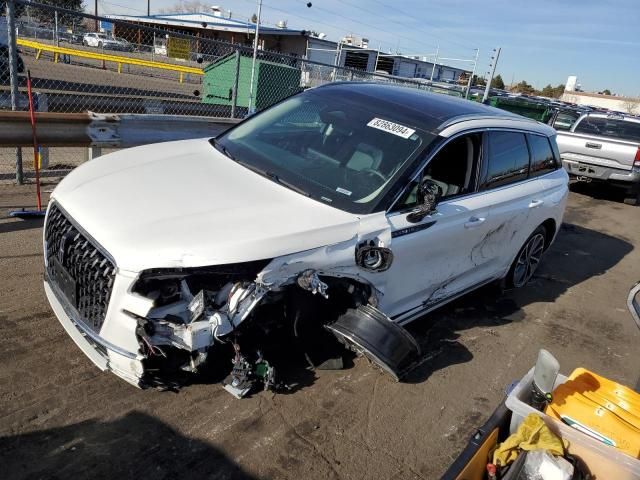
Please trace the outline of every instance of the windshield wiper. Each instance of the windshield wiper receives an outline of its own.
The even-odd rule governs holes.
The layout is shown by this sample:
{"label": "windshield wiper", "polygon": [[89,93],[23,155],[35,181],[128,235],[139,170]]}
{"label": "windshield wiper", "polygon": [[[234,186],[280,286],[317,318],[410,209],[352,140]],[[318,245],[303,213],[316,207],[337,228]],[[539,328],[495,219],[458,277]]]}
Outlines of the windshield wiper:
{"label": "windshield wiper", "polygon": [[226,147],[219,142],[216,138],[213,138],[212,141],[213,146],[219,151],[232,160],[236,160],[232,154],[230,154]]}
{"label": "windshield wiper", "polygon": [[274,173],[272,172],[261,169],[241,160],[237,159],[231,154],[228,151],[216,138],[212,138],[212,143],[215,148],[232,160],[254,172],[263,176],[304,196],[311,197],[309,193],[299,187],[284,180]]}
{"label": "windshield wiper", "polygon": [[274,173],[266,170],[263,174],[277,183],[286,187],[302,195],[309,197],[312,196],[308,192],[293,184],[282,179]]}

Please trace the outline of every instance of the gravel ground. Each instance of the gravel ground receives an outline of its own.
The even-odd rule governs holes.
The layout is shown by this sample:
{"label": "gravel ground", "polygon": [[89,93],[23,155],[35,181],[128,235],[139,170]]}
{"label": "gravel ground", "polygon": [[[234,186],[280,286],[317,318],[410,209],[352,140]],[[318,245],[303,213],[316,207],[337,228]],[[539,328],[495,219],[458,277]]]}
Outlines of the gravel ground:
{"label": "gravel ground", "polygon": [[639,374],[638,347],[640,335],[624,306],[628,289],[640,278],[640,209],[624,205],[617,194],[589,185],[574,188],[561,234],[545,258],[539,271],[528,288],[499,296],[491,289],[480,290],[410,325],[410,330],[434,357],[399,384],[358,358],[352,367],[342,371],[308,372],[297,368],[298,389],[290,394],[259,393],[240,401],[233,398],[217,384],[193,384],[176,393],[137,390],[111,374],[102,373],[90,363],[63,330],[49,308],[42,289],[41,222],[6,219],[8,210],[34,205],[34,187],[3,184],[0,188],[0,332],[4,344],[0,352],[0,462],[3,478],[80,478],[147,477],[156,480],[173,478],[342,479],[438,478],[463,448],[474,429],[485,420],[502,398],[505,387],[532,367],[538,348],[545,347],[557,356],[564,374],[581,365],[628,385],[635,385]]}

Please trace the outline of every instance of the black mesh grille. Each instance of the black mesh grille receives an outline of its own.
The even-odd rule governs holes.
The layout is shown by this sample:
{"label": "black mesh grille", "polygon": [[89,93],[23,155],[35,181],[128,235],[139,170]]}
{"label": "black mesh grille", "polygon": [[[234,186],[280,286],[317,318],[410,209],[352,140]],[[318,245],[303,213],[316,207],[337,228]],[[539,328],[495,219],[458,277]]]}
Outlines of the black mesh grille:
{"label": "black mesh grille", "polygon": [[49,277],[79,314],[82,321],[95,332],[99,331],[104,321],[114,281],[116,268],[112,261],[108,258],[88,239],[77,229],[59,208],[54,204],[50,209],[45,230],[45,234],[47,265],[47,272]]}

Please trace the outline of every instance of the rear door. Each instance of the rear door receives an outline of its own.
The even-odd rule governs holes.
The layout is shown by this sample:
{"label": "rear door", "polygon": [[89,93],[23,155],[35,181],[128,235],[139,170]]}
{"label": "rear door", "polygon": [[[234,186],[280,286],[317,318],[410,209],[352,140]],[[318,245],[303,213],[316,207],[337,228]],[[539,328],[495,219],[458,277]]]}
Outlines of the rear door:
{"label": "rear door", "polygon": [[558,206],[566,197],[566,182],[564,173],[554,174],[558,168],[549,139],[544,136],[515,131],[495,130],[487,133],[486,159],[481,176],[480,187],[491,205],[488,224],[488,233],[481,245],[476,248],[473,262],[481,261],[489,263],[492,273],[497,276],[504,275],[521,247],[534,230],[548,218],[555,218]]}

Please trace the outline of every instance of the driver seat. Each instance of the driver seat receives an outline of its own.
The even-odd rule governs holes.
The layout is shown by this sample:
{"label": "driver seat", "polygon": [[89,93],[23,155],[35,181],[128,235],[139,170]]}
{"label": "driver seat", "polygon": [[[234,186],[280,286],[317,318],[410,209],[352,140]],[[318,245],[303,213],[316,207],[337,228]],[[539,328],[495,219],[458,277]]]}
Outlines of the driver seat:
{"label": "driver seat", "polygon": [[367,169],[372,169],[378,171],[383,158],[383,151],[365,143],[359,143],[346,165],[349,168],[357,171],[361,171]]}

